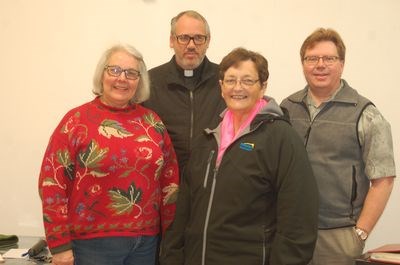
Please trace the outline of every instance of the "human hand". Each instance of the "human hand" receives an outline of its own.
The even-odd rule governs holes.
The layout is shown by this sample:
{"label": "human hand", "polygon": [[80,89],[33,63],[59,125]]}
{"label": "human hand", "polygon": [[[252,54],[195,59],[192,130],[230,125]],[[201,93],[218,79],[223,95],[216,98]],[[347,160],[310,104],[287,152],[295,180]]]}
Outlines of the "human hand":
{"label": "human hand", "polygon": [[61,252],[53,255],[52,258],[52,265],[73,265],[74,263],[74,258],[72,250],[66,250],[68,251]]}

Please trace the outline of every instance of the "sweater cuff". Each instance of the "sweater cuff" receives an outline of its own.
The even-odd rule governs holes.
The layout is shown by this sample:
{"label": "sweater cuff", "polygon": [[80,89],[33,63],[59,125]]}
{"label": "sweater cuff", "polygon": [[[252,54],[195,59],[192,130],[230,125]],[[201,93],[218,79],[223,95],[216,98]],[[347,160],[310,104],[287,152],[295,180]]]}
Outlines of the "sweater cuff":
{"label": "sweater cuff", "polygon": [[49,249],[52,255],[56,254],[72,249],[72,245],[69,241],[69,243]]}

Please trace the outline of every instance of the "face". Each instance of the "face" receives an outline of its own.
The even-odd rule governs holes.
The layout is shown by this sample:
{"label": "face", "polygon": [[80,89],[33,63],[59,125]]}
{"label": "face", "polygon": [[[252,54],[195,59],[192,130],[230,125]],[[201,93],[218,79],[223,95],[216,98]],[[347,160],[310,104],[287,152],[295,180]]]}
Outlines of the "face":
{"label": "face", "polygon": [[[312,91],[319,91],[323,92],[330,93],[337,89],[340,85],[340,81],[344,66],[344,61],[340,60],[340,59],[333,63],[333,65],[327,66],[321,58],[316,65],[306,65],[303,61],[303,72],[306,79]],[[337,48],[333,42],[329,41],[323,41],[318,43],[312,48],[305,50],[305,56],[338,56]]]}
{"label": "face", "polygon": [[[262,86],[259,80],[252,85],[247,85],[243,84],[243,80],[252,80],[254,81],[259,79],[257,70],[254,63],[250,60],[241,62],[237,67],[233,67],[228,68],[224,75],[224,79],[222,82],[220,79],[220,84],[223,97],[229,110],[231,110],[234,115],[245,115],[249,114],[258,101],[262,98],[265,92],[267,83],[265,82]],[[233,86],[229,86],[228,83],[229,80],[237,80],[236,84]],[[238,80],[242,81],[240,82]]]}
{"label": "face", "polygon": [[[123,71],[118,77],[112,76],[105,70],[103,74],[103,94],[100,99],[107,105],[114,107],[122,108],[127,106],[132,98],[135,94],[140,78],[133,80],[127,79]],[[116,65],[124,69],[132,69],[139,70],[138,66],[138,61],[133,57],[127,53],[123,51],[117,51],[112,54],[108,62],[108,65]]]}
{"label": "face", "polygon": [[185,34],[192,36],[195,35],[206,35],[206,29],[204,23],[200,20],[195,19],[188,16],[184,15],[180,17],[176,24],[175,34],[170,37],[170,47],[174,49],[177,64],[184,69],[187,70],[195,69],[200,65],[204,58],[209,45],[210,37],[207,37],[207,41],[203,44],[199,45],[195,45],[192,39],[188,44],[182,44],[178,43],[175,35],[182,35]]}

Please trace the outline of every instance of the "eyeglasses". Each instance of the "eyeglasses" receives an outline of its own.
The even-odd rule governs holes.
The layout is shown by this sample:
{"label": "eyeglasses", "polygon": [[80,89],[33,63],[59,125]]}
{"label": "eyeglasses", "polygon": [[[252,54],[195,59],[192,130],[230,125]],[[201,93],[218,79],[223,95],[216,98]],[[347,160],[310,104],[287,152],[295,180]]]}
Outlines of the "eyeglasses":
{"label": "eyeglasses", "polygon": [[133,80],[135,80],[139,78],[140,76],[140,72],[132,68],[128,69],[123,69],[119,66],[113,65],[108,65],[103,69],[106,69],[108,74],[115,77],[119,77],[123,71],[125,74],[126,79]]}
{"label": "eyeglasses", "polygon": [[305,64],[312,66],[318,64],[319,60],[322,59],[323,63],[329,66],[334,64],[339,58],[338,56],[305,56],[303,60]]}
{"label": "eyeglasses", "polygon": [[232,88],[236,86],[237,84],[238,83],[242,85],[242,86],[247,88],[252,86],[258,82],[259,80],[260,79],[255,80],[247,78],[242,80],[240,79],[227,79],[223,80],[223,84],[228,88]]}
{"label": "eyeglasses", "polygon": [[186,45],[190,43],[190,42],[192,39],[195,45],[200,45],[204,44],[207,40],[207,36],[206,35],[202,35],[198,34],[192,36],[185,34],[181,34],[183,35],[176,35],[177,42],[180,44]]}

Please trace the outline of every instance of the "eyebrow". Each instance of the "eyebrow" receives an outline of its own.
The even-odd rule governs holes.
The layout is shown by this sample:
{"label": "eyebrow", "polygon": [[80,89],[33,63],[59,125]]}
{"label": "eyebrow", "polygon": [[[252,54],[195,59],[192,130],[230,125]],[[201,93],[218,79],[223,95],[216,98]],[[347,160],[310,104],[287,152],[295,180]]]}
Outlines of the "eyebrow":
{"label": "eyebrow", "polygon": [[[247,74],[240,77],[241,78],[253,78],[253,76],[249,74]],[[236,78],[239,76],[233,75],[226,75],[226,77],[232,77]]]}

